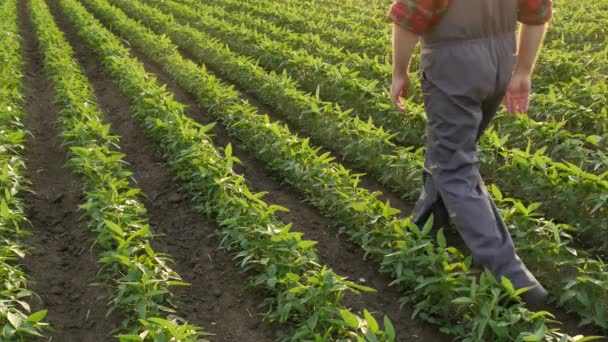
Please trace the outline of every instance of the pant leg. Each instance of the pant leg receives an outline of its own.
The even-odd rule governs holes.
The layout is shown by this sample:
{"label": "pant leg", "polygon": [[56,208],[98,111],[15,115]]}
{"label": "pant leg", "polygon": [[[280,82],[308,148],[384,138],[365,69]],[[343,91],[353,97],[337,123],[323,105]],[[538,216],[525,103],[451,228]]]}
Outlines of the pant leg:
{"label": "pant leg", "polygon": [[433,223],[431,233],[436,233],[441,228],[445,228],[449,226],[450,222],[448,213],[444,203],[439,193],[435,187],[431,179],[431,175],[425,171],[423,171],[423,181],[424,187],[420,197],[418,200],[414,209],[414,214],[413,223],[416,224],[421,231],[432,215]]}
{"label": "pant leg", "polygon": [[539,285],[536,279],[532,276],[516,253],[509,232],[484,186],[479,172],[477,155],[475,145],[483,121],[482,105],[473,99],[463,95],[452,96],[427,81],[428,100],[425,105],[428,117],[428,139],[425,166],[428,173],[424,193],[417,205],[417,215],[422,217],[425,212],[438,212],[442,201],[450,219],[456,226],[463,239],[471,251],[475,263],[489,269],[496,277],[505,276],[511,280],[516,288]]}

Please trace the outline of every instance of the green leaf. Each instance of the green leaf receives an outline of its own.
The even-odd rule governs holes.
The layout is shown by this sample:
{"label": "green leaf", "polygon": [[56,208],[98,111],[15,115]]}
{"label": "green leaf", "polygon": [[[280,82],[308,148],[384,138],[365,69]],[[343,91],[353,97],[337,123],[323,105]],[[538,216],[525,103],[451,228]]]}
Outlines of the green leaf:
{"label": "green leaf", "polygon": [[298,247],[303,249],[307,249],[317,244],[318,243],[317,241],[307,240],[302,240],[298,242]]}
{"label": "green leaf", "polygon": [[555,318],[555,316],[549,312],[547,311],[539,311],[537,312],[536,312],[530,316],[530,320],[533,320],[539,317],[546,317]]}
{"label": "green leaf", "polygon": [[501,278],[501,282],[502,286],[506,289],[509,294],[509,295],[513,296],[515,292],[515,290],[511,281],[507,278],[503,276]]}
{"label": "green leaf", "polygon": [[395,215],[400,213],[401,212],[399,209],[393,208],[391,207],[390,202],[391,201],[387,200],[383,208],[383,216],[388,219]]}
{"label": "green leaf", "polygon": [[310,317],[307,319],[306,324],[310,331],[314,331],[318,321],[318,312],[314,312],[314,314]]}
{"label": "green leaf", "polygon": [[122,228],[118,225],[108,220],[104,220],[104,222],[109,229],[117,235],[121,236],[120,237],[124,236],[124,232]]}
{"label": "green leaf", "polygon": [[385,315],[384,318],[384,325],[385,331],[390,342],[391,341],[395,341],[396,335],[394,327],[388,316]]}
{"label": "green leaf", "polygon": [[226,147],[224,153],[225,151],[225,156],[228,158],[232,156],[232,146],[230,142]]}
{"label": "green leaf", "polygon": [[503,199],[504,198],[502,193],[498,187],[494,184],[491,184],[489,187],[490,192],[494,198],[497,202],[501,202]]}
{"label": "green leaf", "polygon": [[378,340],[376,336],[371,330],[367,330],[364,334],[365,338],[364,338],[360,336],[357,337],[357,341],[364,342],[378,342]]}
{"label": "green leaf", "polygon": [[355,202],[351,204],[351,205],[354,210],[358,212],[362,212],[366,210],[366,206],[365,203],[361,202]]}
{"label": "green leaf", "polygon": [[359,327],[359,320],[357,316],[353,314],[349,311],[344,309],[340,309],[340,314],[342,318],[350,327],[354,329],[358,329]]}
{"label": "green leaf", "polygon": [[368,324],[369,329],[375,334],[379,334],[380,330],[379,331],[379,326],[377,322],[373,316],[369,313],[367,309],[365,309],[364,312],[364,317]]}
{"label": "green leaf", "polygon": [[2,200],[0,203],[0,213],[2,217],[8,218],[9,216],[9,209],[6,201],[4,200],[6,199],[2,199]]}
{"label": "green leaf", "polygon": [[444,228],[440,229],[437,235],[437,241],[438,245],[441,249],[445,249],[447,245],[445,237],[443,233],[443,229]]}
{"label": "green leaf", "polygon": [[7,318],[13,327],[18,328],[20,327],[23,321],[22,317],[19,315],[9,311],[7,314]]}
{"label": "green leaf", "polygon": [[602,336],[586,336],[578,335],[574,337],[573,336],[573,341],[578,342],[584,342],[588,341],[599,340],[605,338]]}
{"label": "green leaf", "polygon": [[138,341],[143,341],[143,340],[140,336],[136,335],[118,335],[118,338],[120,342]]}
{"label": "green leaf", "polygon": [[348,285],[352,288],[356,289],[363,292],[377,292],[376,289],[362,285],[358,284],[354,282],[349,282]]}
{"label": "green leaf", "polygon": [[42,321],[47,314],[48,310],[41,310],[34,313],[33,313],[27,317],[27,320],[31,322],[37,323],[41,321]]}
{"label": "green leaf", "polygon": [[463,305],[474,304],[475,302],[472,298],[466,297],[460,297],[453,300],[452,301],[453,304]]}
{"label": "green leaf", "polygon": [[602,137],[597,135],[591,135],[586,138],[587,142],[588,142],[596,146],[599,146],[599,144],[602,139]]}
{"label": "green leaf", "polygon": [[513,295],[515,296],[519,296],[524,293],[528,291],[534,287],[524,287],[522,288],[521,288],[516,291],[515,291]]}

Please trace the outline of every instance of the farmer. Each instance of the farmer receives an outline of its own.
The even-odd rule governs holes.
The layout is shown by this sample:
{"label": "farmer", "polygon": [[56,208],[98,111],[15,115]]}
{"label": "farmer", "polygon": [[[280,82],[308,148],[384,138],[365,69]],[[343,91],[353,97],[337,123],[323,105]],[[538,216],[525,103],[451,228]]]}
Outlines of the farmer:
{"label": "farmer", "polygon": [[[532,307],[541,307],[546,300],[547,292],[528,270],[516,253],[512,239],[494,204],[484,186],[479,171],[475,144],[503,102],[510,114],[527,112],[528,98],[531,88],[531,75],[552,11],[552,0],[396,0],[388,14],[393,22],[393,64],[391,93],[394,106],[401,111],[405,109],[399,97],[407,97],[410,82],[408,76],[409,63],[417,42],[421,41],[421,78],[425,109],[428,119],[424,177],[425,185],[414,211],[414,222],[422,227],[433,213],[434,230],[453,222],[471,252],[475,264],[488,269],[498,278],[505,276],[511,280],[515,288],[533,287],[521,297]],[[522,24],[517,45],[515,34],[518,21]]]}

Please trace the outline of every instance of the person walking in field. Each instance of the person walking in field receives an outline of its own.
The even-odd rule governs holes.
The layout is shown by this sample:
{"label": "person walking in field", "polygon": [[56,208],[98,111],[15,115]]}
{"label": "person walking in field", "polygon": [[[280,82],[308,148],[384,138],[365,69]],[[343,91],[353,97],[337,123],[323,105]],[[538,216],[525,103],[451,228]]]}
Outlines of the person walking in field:
{"label": "person walking in field", "polygon": [[[391,93],[394,106],[401,111],[405,109],[399,97],[407,97],[409,85],[408,70],[412,54],[419,40],[421,41],[421,79],[425,109],[428,119],[424,179],[424,189],[414,209],[414,223],[422,227],[433,214],[434,230],[453,222],[471,252],[475,264],[488,269],[498,278],[505,276],[511,280],[515,288],[532,287],[521,298],[532,307],[541,307],[546,300],[547,292],[530,272],[516,253],[512,239],[496,207],[485,188],[479,172],[476,144],[503,102],[510,114],[525,113],[528,107],[532,71],[545,34],[547,23],[552,17],[552,0],[396,0],[388,14],[393,23],[393,64]],[[518,42],[516,38],[517,21],[521,23]]]}

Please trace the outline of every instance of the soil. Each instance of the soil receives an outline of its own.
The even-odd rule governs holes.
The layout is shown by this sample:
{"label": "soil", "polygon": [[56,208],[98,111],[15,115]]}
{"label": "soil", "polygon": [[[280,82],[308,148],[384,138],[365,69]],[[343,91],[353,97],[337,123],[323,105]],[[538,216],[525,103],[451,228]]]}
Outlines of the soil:
{"label": "soil", "polygon": [[[246,335],[237,336],[234,340],[258,341],[270,338],[272,329],[267,328],[257,320],[247,319],[250,314],[255,317],[263,297],[252,289],[242,288],[243,278],[228,255],[217,249],[217,242],[207,237],[216,228],[192,211],[190,203],[179,190],[147,141],[141,130],[129,116],[128,107],[129,103],[106,77],[98,61],[77,37],[73,27],[66,21],[57,5],[51,4],[60,28],[66,33],[97,92],[100,102],[115,133],[122,136],[121,145],[133,170],[138,184],[148,195],[146,203],[152,224],[158,232],[171,235],[171,239],[159,238],[155,248],[169,253],[176,261],[175,269],[187,281],[193,284],[181,297],[180,312],[195,323],[201,322],[206,329],[215,334],[212,340],[230,340],[241,328]],[[431,341],[447,341],[449,337],[439,334],[436,327],[410,319],[412,309],[400,310],[398,300],[400,292],[387,286],[389,280],[378,276],[373,265],[363,261],[355,246],[342,240],[336,235],[331,223],[315,209],[301,201],[294,191],[266,172],[262,164],[247,152],[240,149],[235,143],[235,155],[243,161],[243,165],[236,170],[245,174],[255,191],[269,191],[265,201],[291,208],[291,212],[280,217],[287,222],[294,222],[294,230],[304,232],[307,238],[319,241],[318,250],[322,260],[341,274],[377,289],[378,293],[347,297],[346,303],[356,309],[364,307],[375,313],[382,312],[390,316],[402,341],[416,340]],[[208,114],[197,108],[195,99],[176,86],[160,68],[147,60],[142,54],[135,51],[134,56],[144,62],[148,71],[158,75],[160,83],[167,83],[170,91],[174,92],[177,100],[187,105],[186,114],[200,123],[206,124],[214,121]],[[229,142],[228,133],[218,124],[213,132],[216,146],[225,146]],[[209,273],[220,269],[221,273],[210,277]],[[241,309],[230,314],[231,308]],[[211,321],[215,324],[203,324]],[[249,322],[237,325],[233,323]]]}
{"label": "soil", "polygon": [[[378,275],[375,264],[364,261],[357,246],[340,238],[331,220],[325,217],[315,208],[305,203],[298,195],[296,190],[283,183],[269,171],[265,170],[264,165],[248,152],[240,148],[238,142],[233,142],[233,152],[244,164],[234,168],[237,172],[244,174],[254,192],[269,192],[263,199],[268,203],[277,204],[291,210],[287,213],[276,214],[283,222],[293,222],[292,230],[304,233],[304,238],[320,242],[316,245],[321,261],[341,275],[374,288],[378,292],[359,296],[347,295],[343,303],[358,311],[364,307],[381,319],[378,313],[387,314],[391,319],[400,338],[399,341],[447,341],[452,339],[440,333],[436,327],[410,319],[414,309],[406,306],[401,311],[398,299],[402,296],[399,291],[388,286],[390,280]],[[162,84],[167,84],[167,89],[175,94],[175,100],[187,105],[186,112],[187,116],[202,124],[214,122],[213,118],[197,107],[195,99],[177,86],[161,68],[135,49],[132,54],[145,64],[147,71],[156,75]],[[230,142],[228,134],[222,125],[218,123],[212,132],[215,146],[225,146]]]}
{"label": "soil", "polygon": [[192,286],[173,288],[177,298],[178,314],[193,323],[203,327],[205,331],[214,335],[209,338],[215,341],[272,341],[276,334],[276,328],[263,325],[258,306],[264,299],[263,294],[244,286],[245,279],[229,254],[217,248],[217,241],[209,236],[219,228],[196,211],[191,203],[180,191],[172,173],[162,162],[161,156],[144,134],[143,130],[130,115],[130,101],[106,75],[99,61],[78,37],[74,29],[65,18],[57,4],[53,3],[51,7],[59,27],[63,30],[74,49],[77,57],[95,91],[99,105],[112,128],[111,132],[121,137],[120,145],[130,170],[134,172],[134,185],[142,189],[145,194],[142,199],[147,209],[151,227],[155,233],[161,234],[151,242],[156,251],[168,254],[175,262],[173,269]]}
{"label": "soil", "polygon": [[[421,341],[447,341],[449,337],[437,331],[437,327],[418,321],[411,320],[412,308],[408,306],[400,307],[398,299],[401,295],[399,291],[388,286],[392,280],[385,276],[378,274],[376,264],[362,260],[362,252],[359,247],[348,241],[344,241],[336,232],[335,225],[315,208],[303,202],[296,189],[282,183],[272,172],[266,171],[267,176],[275,180],[275,185],[269,188],[261,186],[257,174],[264,169],[264,165],[248,152],[241,149],[238,143],[232,143],[236,150],[235,155],[241,159],[244,165],[236,170],[245,175],[256,191],[269,191],[264,199],[269,203],[274,203],[289,208],[292,212],[277,214],[286,222],[294,222],[294,231],[304,232],[306,238],[320,242],[316,246],[321,260],[340,274],[354,281],[364,280],[363,284],[376,289],[378,293],[361,296],[347,295],[344,302],[356,310],[366,308],[372,312],[381,312],[391,317],[401,341],[407,341],[414,338]],[[176,100],[187,105],[187,115],[199,123],[206,124],[213,122],[213,118],[203,111],[196,111],[197,103],[195,97],[180,88],[172,78],[157,64],[151,61],[138,49],[131,46],[133,56],[144,63],[147,71],[157,76],[160,82],[168,85],[167,89],[176,94]],[[415,205],[379,183],[372,176],[364,175],[361,179],[360,186],[374,192],[380,192],[379,199],[383,201],[390,200],[392,206],[401,210],[400,217],[408,217]],[[552,304],[548,304],[544,308],[557,316],[560,330],[573,336],[580,334],[587,336],[601,335],[601,331],[591,326],[579,327],[579,318]],[[239,91],[242,99],[247,101],[258,109],[258,113],[268,115],[271,121],[284,123],[279,115],[255,97],[248,94],[241,88],[226,80],[213,68],[206,65],[207,71]],[[470,255],[470,251],[455,228],[451,227],[444,232],[448,244],[459,249],[466,255]],[[219,122],[213,133],[217,135],[214,140],[217,146],[225,146],[228,142],[228,135]],[[356,173],[366,173],[355,168],[346,160],[338,158],[339,162]],[[196,60],[193,56],[182,49],[178,49],[184,57]],[[301,131],[291,128],[293,133],[306,137]],[[327,148],[322,148],[320,153],[329,152]]]}
{"label": "soil", "polygon": [[[319,255],[324,262],[342,275],[356,274],[365,268],[364,264],[352,265],[352,258],[358,258],[361,254],[360,248],[353,243],[347,241],[339,240],[339,236],[332,231],[332,223],[327,219],[309,221],[315,215],[322,215],[314,208],[307,206],[310,212],[283,214],[284,219],[288,222],[294,222],[294,227],[307,234],[308,239],[319,241]],[[371,176],[356,167],[333,151],[321,146],[320,153],[330,152],[337,157],[337,161],[356,174],[364,174],[361,178],[360,187],[379,193],[378,199],[384,202],[389,201],[393,207],[401,210],[399,217],[408,217],[414,209],[415,203],[403,199],[400,195],[384,186]],[[579,326],[580,318],[551,303],[546,305],[543,309],[551,312],[559,323],[558,327],[561,331],[574,336],[581,334],[585,336],[601,336],[603,332],[592,326]],[[241,87],[227,80],[213,67],[206,65],[206,71],[224,82],[233,86],[235,90],[239,91],[241,98],[256,107],[258,113],[269,117],[270,121],[284,125],[283,117],[276,113],[254,95],[250,94]],[[370,286],[380,293],[388,294],[386,285],[392,280],[383,275],[379,275],[374,264],[366,263],[373,274],[367,274],[368,278],[358,278],[372,283],[362,285]],[[179,88],[171,78],[163,71],[161,67],[152,62],[148,62],[144,54],[134,48],[134,54],[139,59],[146,62],[147,70],[159,76],[162,81],[171,85],[169,89],[173,92],[180,92]],[[455,247],[467,256],[471,254],[470,250],[454,226],[444,230],[444,234],[448,245]],[[272,190],[266,197],[266,201],[280,204],[291,209],[285,201],[280,191],[298,192],[288,186],[283,185]],[[370,308],[365,300],[358,296],[347,295],[345,302],[358,309]],[[310,228],[298,226],[298,220],[303,217],[302,225],[311,222],[316,225],[321,224],[324,229],[318,230],[314,227]],[[184,49],[178,48],[183,57],[198,61],[193,55]],[[304,137],[309,136],[292,125],[288,125],[293,133]],[[347,248],[348,252],[335,253],[326,249]],[[209,118],[199,118],[189,115],[198,121],[208,123]],[[392,308],[381,312],[387,313],[391,311],[390,318],[396,317]],[[192,106],[196,106],[196,101],[186,95],[184,101],[192,100]],[[395,298],[399,298],[399,291],[394,291],[390,294]],[[258,161],[251,158],[244,164],[249,165]],[[418,334],[411,334],[412,337],[420,338]],[[409,309],[405,307],[401,310],[405,313]],[[397,334],[403,338],[405,332]],[[355,266],[355,273],[349,268]],[[336,234],[331,239],[328,234]],[[421,341],[427,341],[422,336]],[[359,280],[348,276],[352,280]],[[409,312],[411,318],[411,308]]]}
{"label": "soil", "polygon": [[[377,275],[376,266],[363,260],[356,246],[339,238],[330,220],[321,215],[319,211],[302,201],[293,190],[265,171],[264,165],[237,144],[234,145],[234,153],[244,164],[236,169],[244,174],[255,191],[268,191],[265,201],[289,208],[292,212],[281,214],[282,221],[294,223],[294,230],[305,233],[306,238],[319,241],[318,248],[321,260],[339,273],[353,280],[375,288],[378,292],[360,296],[348,295],[344,302],[356,310],[365,308],[377,314],[381,312],[391,317],[401,341],[417,340],[428,341],[446,341],[450,338],[440,333],[436,327],[417,321],[411,320],[412,309],[407,307],[400,309],[398,300],[401,294],[395,289],[388,287],[390,280]],[[159,66],[151,62],[140,51],[134,50],[133,55],[145,64],[146,70],[158,76],[159,83],[167,83],[169,91],[174,92],[176,100],[186,105],[186,115],[203,124],[214,122],[213,118],[197,107],[195,99],[178,87]],[[100,89],[112,87],[107,79],[100,88],[98,78],[104,78],[103,71],[97,61],[77,38],[71,25],[63,19],[57,6],[53,5],[55,14],[63,31],[68,33],[68,38],[77,51],[80,61],[96,67],[85,66],[88,76],[93,82],[99,94]],[[110,122],[119,124],[120,128],[114,128],[123,138],[123,151],[127,153],[127,160],[137,169],[138,160],[130,160],[129,154],[130,145],[125,138],[136,129],[129,124],[128,113],[115,119],[120,106],[108,108]],[[150,190],[139,180],[139,185],[150,195],[155,192],[168,195],[167,200],[174,198],[184,199],[181,193],[170,185],[167,191],[163,191],[156,181],[151,182]],[[229,139],[226,130],[219,124],[212,131],[214,142],[217,146],[227,146]],[[198,243],[185,248],[201,261],[207,256],[198,252],[206,243],[200,243],[186,233],[187,238]],[[180,264],[180,248],[169,253]],[[99,102],[107,104],[109,100],[115,101],[120,95],[115,94]],[[182,272],[176,265],[176,269],[188,282],[190,275],[188,271]],[[222,308],[230,307],[215,299],[210,302]],[[401,201],[404,208],[410,206],[405,202]],[[138,159],[146,153],[137,153]],[[174,210],[182,206],[175,203]],[[195,220],[193,224],[201,224]],[[216,255],[224,253],[216,251]]]}
{"label": "soil", "polygon": [[24,124],[31,133],[27,140],[25,155],[31,192],[25,195],[31,234],[25,241],[33,250],[24,260],[24,270],[32,277],[31,288],[39,297],[39,301],[33,304],[33,310],[49,309],[45,321],[51,324],[56,332],[44,334],[50,339],[69,342],[112,340],[111,331],[120,323],[115,316],[105,317],[107,307],[99,299],[104,293],[101,287],[90,285],[96,282],[98,267],[95,256],[90,249],[94,236],[79,218],[78,205],[83,203],[79,187],[79,179],[64,167],[67,160],[67,149],[61,145],[57,120],[58,110],[53,104],[53,92],[51,84],[43,69],[42,58],[28,14],[28,3],[22,0],[19,5],[19,16],[24,44],[24,59],[26,63],[26,70],[24,79],[27,117]]}
{"label": "soil", "polygon": [[[144,191],[143,199],[152,229],[160,234],[152,243],[155,250],[167,253],[175,262],[174,269],[193,286],[175,289],[179,314],[212,334],[209,339],[213,341],[272,341],[285,327],[262,323],[261,315],[264,292],[244,286],[245,278],[228,253],[218,248],[218,242],[210,235],[220,227],[196,211],[153,145],[130,114],[130,102],[106,75],[98,59],[77,36],[74,27],[65,19],[56,1],[48,1],[59,27],[65,32],[87,76],[93,85],[106,121],[112,125],[112,133],[121,136],[121,149],[134,174],[132,183]],[[66,152],[60,145],[55,124],[57,110],[52,104],[52,88],[41,67],[41,60],[29,22],[22,19],[28,66],[26,80],[29,118],[27,124],[35,136],[28,141],[28,165],[34,193],[28,197],[33,234],[29,242],[35,252],[26,261],[27,271],[37,280],[32,289],[41,296],[44,307],[49,309],[49,320],[58,331],[50,335],[60,341],[90,341],[111,340],[108,335],[119,322],[115,317],[105,318],[105,305],[95,299],[103,294],[100,288],[88,286],[95,281],[96,270],[95,257],[89,248],[93,237],[78,219],[77,205],[82,201],[78,194],[78,180],[63,168]],[[376,289],[375,293],[346,296],[344,303],[358,311],[365,307],[381,319],[380,313],[388,315],[395,326],[400,341],[447,341],[453,338],[440,333],[437,327],[411,318],[413,309],[407,305],[400,309],[400,291],[388,286],[391,280],[377,273],[377,265],[364,260],[358,247],[338,236],[333,223],[313,207],[305,203],[295,190],[282,183],[248,152],[241,149],[238,141],[233,141],[234,153],[244,164],[236,170],[244,174],[254,191],[269,191],[264,200],[289,208],[291,212],[279,214],[282,221],[294,223],[293,230],[305,233],[305,238],[318,241],[317,249],[322,262],[349,279]],[[143,62],[148,71],[158,76],[159,83],[165,83],[178,101],[186,105],[186,115],[200,123],[206,124],[216,121],[197,106],[194,98],[177,86],[165,72],[135,49],[132,54]],[[361,185],[373,191],[378,191],[406,216],[411,210],[412,204],[402,200],[369,177],[365,177]],[[231,141],[224,127],[219,123],[212,131],[214,143],[218,146],[225,146]],[[276,121],[278,117],[253,98],[246,98]],[[21,17],[27,18],[26,5],[22,0]],[[61,272],[47,272],[52,268]]]}

